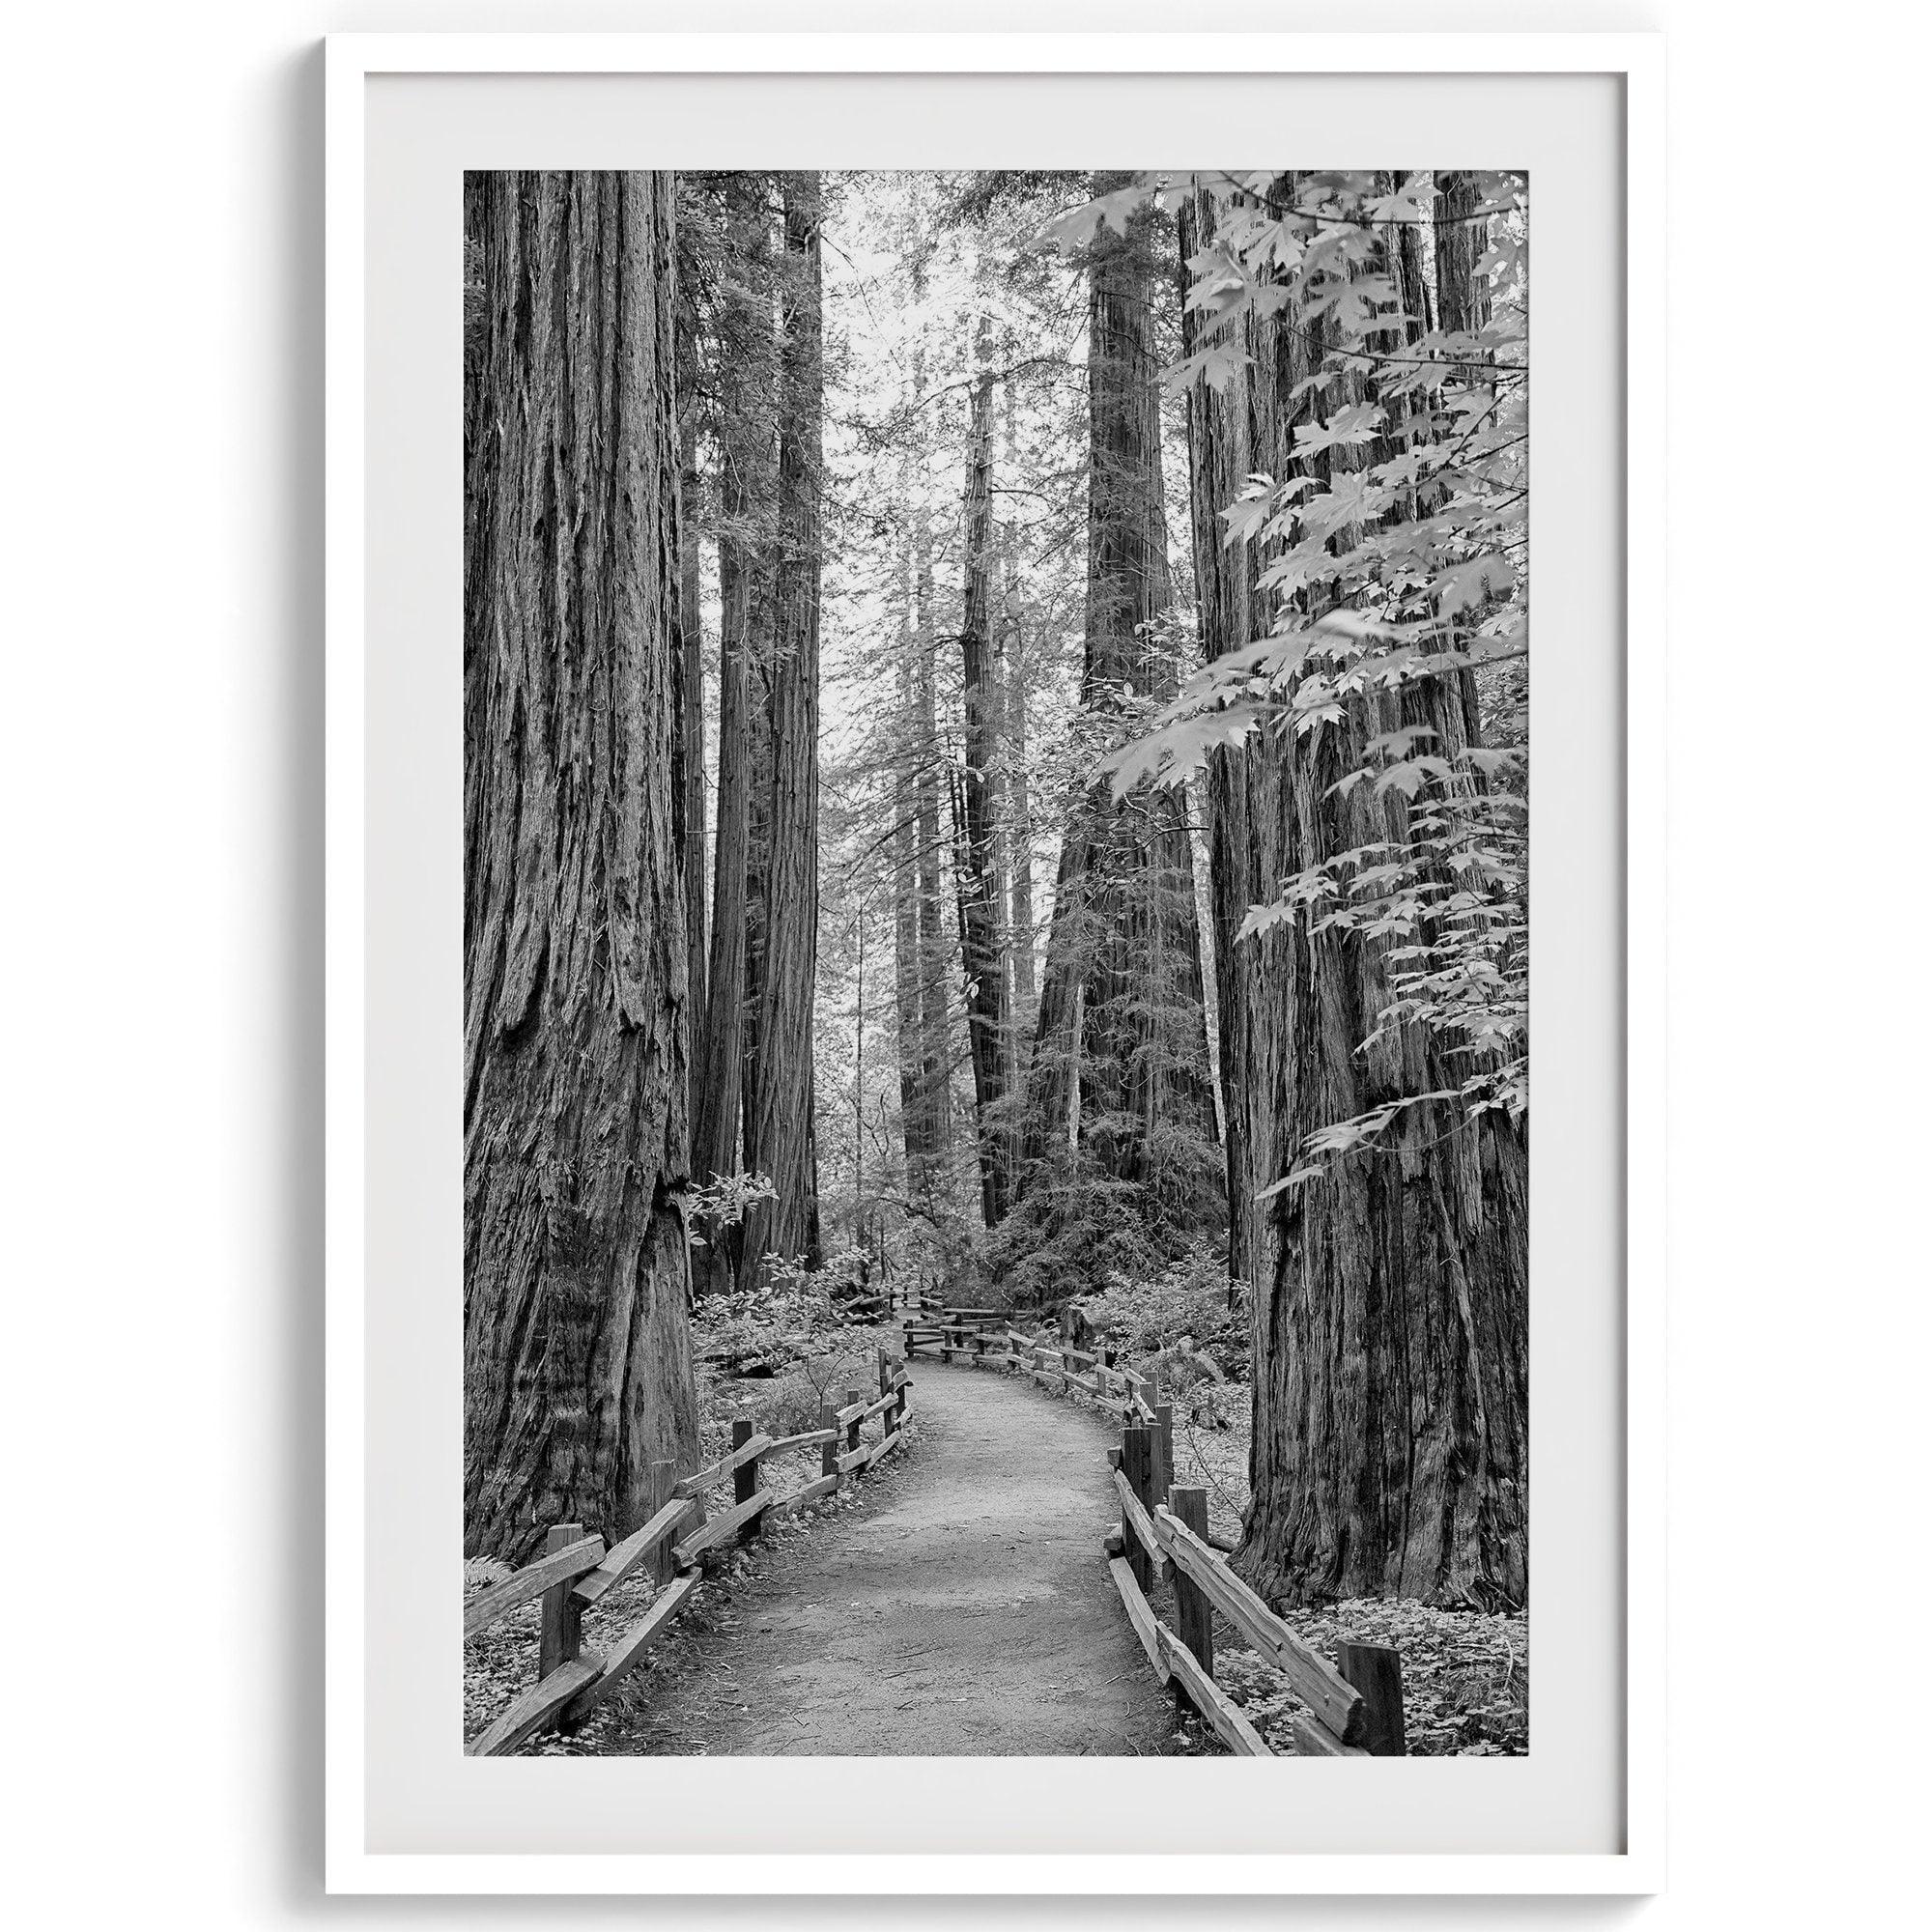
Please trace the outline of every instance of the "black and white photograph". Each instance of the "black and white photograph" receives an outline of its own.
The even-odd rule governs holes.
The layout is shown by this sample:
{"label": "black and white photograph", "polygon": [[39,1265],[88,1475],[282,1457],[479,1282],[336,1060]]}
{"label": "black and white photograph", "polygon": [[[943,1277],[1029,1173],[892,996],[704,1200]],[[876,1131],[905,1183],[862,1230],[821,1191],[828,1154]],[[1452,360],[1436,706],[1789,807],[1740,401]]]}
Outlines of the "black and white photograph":
{"label": "black and white photograph", "polygon": [[1927,1050],[1909,991],[1927,654],[1893,587],[1918,501],[1909,384],[1867,319],[1908,319],[1920,62],[1879,8],[1229,1],[1204,21],[1165,0],[660,0],[82,2],[10,14],[8,393],[6,1264],[16,1619],[5,1901],[25,1927],[373,1932],[618,1920],[843,1932],[1263,1924],[1331,1932],[1888,1929],[1922,1889],[1914,1670]]}
{"label": "black and white photograph", "polygon": [[463,177],[463,1728],[472,1756],[1520,1756],[1530,1753],[1529,781],[1530,172],[1450,167],[1356,171],[470,171]]}

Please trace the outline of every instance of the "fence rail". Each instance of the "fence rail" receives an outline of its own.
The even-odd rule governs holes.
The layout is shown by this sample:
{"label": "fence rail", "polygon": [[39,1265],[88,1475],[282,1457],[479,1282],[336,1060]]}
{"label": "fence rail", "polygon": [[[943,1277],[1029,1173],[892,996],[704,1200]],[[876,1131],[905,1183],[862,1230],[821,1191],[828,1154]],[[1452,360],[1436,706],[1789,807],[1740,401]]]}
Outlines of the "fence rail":
{"label": "fence rail", "polygon": [[[1077,1394],[1122,1422],[1122,1443],[1108,1457],[1122,1520],[1104,1547],[1109,1571],[1151,1665],[1238,1755],[1273,1755],[1271,1748],[1214,1679],[1214,1616],[1224,1619],[1288,1684],[1310,1714],[1288,1720],[1296,1755],[1406,1755],[1400,1652],[1387,1646],[1341,1637],[1332,1662],[1308,1644],[1236,1574],[1209,1539],[1206,1490],[1176,1484],[1172,1405],[1163,1399],[1159,1379],[1117,1363],[1113,1348],[1083,1349],[1013,1328],[1005,1315],[948,1307],[906,1320],[901,1331],[905,1357],[925,1350],[977,1367],[1011,1367],[1058,1395]],[[1163,1621],[1152,1604],[1160,1585],[1173,1594],[1174,1624]]]}
{"label": "fence rail", "polygon": [[[881,1348],[878,1353],[878,1395],[846,1390],[843,1407],[822,1406],[819,1428],[779,1439],[754,1430],[749,1416],[734,1418],[731,1453],[703,1468],[667,1482],[670,1498],[635,1531],[611,1547],[575,1522],[551,1527],[545,1551],[523,1568],[473,1595],[465,1605],[465,1641],[487,1630],[511,1610],[542,1598],[537,1681],[465,1746],[467,1756],[506,1755],[550,1727],[574,1728],[644,1660],[651,1646],[701,1591],[704,1559],[728,1542],[750,1543],[767,1521],[831,1493],[896,1450],[904,1438],[912,1383],[904,1369]],[[666,1551],[672,1576],[637,1621],[603,1655],[582,1646],[582,1616],[641,1565]],[[761,1464],[782,1452],[814,1445],[821,1449],[821,1475],[781,1495],[761,1481]],[[732,1506],[715,1518],[708,1515],[705,1495],[727,1479],[733,1484]],[[866,1442],[861,1431],[874,1417],[880,1420],[879,1440]]]}

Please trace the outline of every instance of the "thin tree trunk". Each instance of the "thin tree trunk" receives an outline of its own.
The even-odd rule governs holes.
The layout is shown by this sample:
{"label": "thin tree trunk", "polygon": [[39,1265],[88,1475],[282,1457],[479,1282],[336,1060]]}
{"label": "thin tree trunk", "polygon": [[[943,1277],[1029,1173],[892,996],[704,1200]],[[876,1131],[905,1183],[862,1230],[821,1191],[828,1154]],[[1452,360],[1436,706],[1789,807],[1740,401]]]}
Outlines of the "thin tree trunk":
{"label": "thin tree trunk", "polygon": [[977,1119],[982,1218],[988,1229],[998,1225],[1008,1212],[1011,1184],[1008,1096],[1010,1080],[1007,975],[1001,945],[1001,890],[996,861],[992,780],[997,752],[990,582],[992,561],[991,493],[993,378],[985,363],[985,327],[982,322],[980,349],[980,369],[973,388],[965,510],[966,573],[960,639],[964,718],[964,758],[959,784],[958,897],[961,947]]}
{"label": "thin tree trunk", "polygon": [[941,758],[937,725],[935,590],[931,533],[923,507],[916,534],[916,639],[917,770],[916,777],[921,1027],[922,1045],[921,1098],[923,1113],[923,1139],[932,1170],[928,1185],[936,1185],[952,1145],[951,1065],[948,984],[952,970],[945,911],[941,857]]}
{"label": "thin tree trunk", "polygon": [[678,845],[677,482],[674,363],[673,176],[611,173],[469,174],[465,185],[466,232],[481,287],[466,472],[465,1368],[465,1549],[521,1562],[554,1523],[573,1520],[614,1539],[635,1528],[651,1507],[650,1463],[695,1456],[697,1435],[687,1322],[688,1260],[678,1194],[687,1172],[688,926]]}
{"label": "thin tree trunk", "polygon": [[[695,323],[687,302],[679,301],[678,348],[681,540],[679,553],[678,646],[680,676],[681,848],[689,928],[690,990],[693,1014],[703,1014],[708,972],[704,674],[697,508],[699,490]],[[700,1063],[693,1056],[694,1082],[702,1078]]]}
{"label": "thin tree trunk", "polygon": [[769,706],[770,797],[764,888],[764,938],[752,1137],[776,1197],[753,1208],[746,1231],[747,1276],[754,1282],[767,1257],[813,1261],[818,1247],[812,1067],[812,1016],[818,913],[818,707],[823,383],[821,349],[821,183],[815,172],[783,176],[784,270],[774,636]]}
{"label": "thin tree trunk", "polygon": [[[1020,1065],[1019,1029],[1031,1016],[1029,1009],[1037,994],[1030,776],[1027,765],[1028,714],[1027,661],[1019,571],[1019,545],[1015,520],[1009,515],[999,519],[1001,614],[997,632],[1000,661],[1005,813],[1003,827],[1009,890],[1009,943],[1012,973],[1012,1066]],[[1009,381],[1004,439],[1008,476],[1018,477],[1017,397]],[[1014,360],[1011,333],[1005,340],[1006,361]]]}
{"label": "thin tree trunk", "polygon": [[897,667],[901,759],[894,781],[893,873],[895,917],[895,980],[900,1098],[900,1122],[908,1200],[923,1206],[928,1202],[930,1149],[927,1134],[927,1113],[923,1100],[923,1044],[921,999],[922,966],[919,898],[918,813],[912,761],[917,755],[913,604],[913,567],[909,544],[901,556]]}

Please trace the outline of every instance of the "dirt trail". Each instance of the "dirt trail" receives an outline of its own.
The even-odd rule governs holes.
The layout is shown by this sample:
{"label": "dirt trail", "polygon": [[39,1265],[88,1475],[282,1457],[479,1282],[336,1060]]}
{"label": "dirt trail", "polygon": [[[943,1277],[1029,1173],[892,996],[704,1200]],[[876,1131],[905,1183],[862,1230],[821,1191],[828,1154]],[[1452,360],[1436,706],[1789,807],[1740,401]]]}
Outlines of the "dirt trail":
{"label": "dirt trail", "polygon": [[863,1480],[868,1506],[759,1556],[760,1574],[731,1591],[736,1629],[706,1632],[668,1677],[657,1681],[635,1726],[598,1740],[599,1752],[747,1754],[1165,1754],[1176,1749],[1172,1705],[1148,1667],[1109,1577],[1099,1547],[1116,1515],[1103,1453],[1111,1435],[1097,1417],[999,1374],[915,1362],[916,1443]]}

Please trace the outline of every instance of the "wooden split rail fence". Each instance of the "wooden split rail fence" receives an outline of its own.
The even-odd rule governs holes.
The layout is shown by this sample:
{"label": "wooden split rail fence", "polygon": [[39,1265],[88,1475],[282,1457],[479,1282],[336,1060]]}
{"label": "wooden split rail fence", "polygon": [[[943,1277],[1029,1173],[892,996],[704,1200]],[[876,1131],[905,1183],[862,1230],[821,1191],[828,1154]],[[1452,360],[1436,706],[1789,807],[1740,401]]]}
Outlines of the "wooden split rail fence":
{"label": "wooden split rail fence", "polygon": [[936,1297],[915,1286],[895,1283],[882,1289],[857,1292],[838,1297],[835,1306],[839,1316],[852,1321],[888,1322],[895,1314],[908,1313],[916,1317],[937,1309],[940,1305]]}
{"label": "wooden split rail fence", "polygon": [[[639,1528],[614,1546],[572,1523],[553,1526],[542,1556],[468,1599],[464,1609],[466,1642],[522,1605],[542,1598],[537,1682],[465,1747],[468,1756],[507,1755],[548,1727],[576,1728],[610,1691],[642,1662],[651,1646],[700,1591],[705,1566],[728,1542],[751,1543],[766,1523],[824,1496],[892,1454],[903,1440],[912,1385],[902,1367],[879,1350],[877,1398],[849,1389],[843,1406],[823,1406],[817,1429],[777,1439],[755,1431],[749,1416],[734,1418],[732,1450],[708,1467],[672,1479],[673,1464],[661,1464],[669,1499]],[[584,1649],[582,1640],[582,1614],[648,1561],[670,1573],[641,1618],[603,1654]],[[776,1456],[810,1445],[821,1449],[820,1476],[786,1493],[778,1494],[761,1480],[761,1464]],[[716,1516],[707,1514],[706,1495],[728,1479],[732,1485],[732,1506]],[[862,1432],[877,1418],[877,1439],[867,1441]]]}
{"label": "wooden split rail fence", "polygon": [[1124,1422],[1140,1421],[1161,1429],[1172,1467],[1172,1407],[1163,1402],[1158,1378],[1119,1365],[1111,1346],[1091,1351],[1011,1327],[1009,1315],[1000,1311],[946,1307],[928,1309],[902,1321],[903,1353],[909,1360],[923,1349],[949,1363],[958,1358],[975,1367],[1012,1367],[1058,1395],[1077,1392]]}
{"label": "wooden split rail fence", "polygon": [[[1118,1364],[1112,1348],[1090,1351],[1013,1328],[1006,1313],[945,1307],[906,1321],[902,1331],[906,1357],[923,1350],[977,1367],[1012,1367],[1058,1395],[1080,1394],[1122,1421],[1122,1444],[1107,1454],[1122,1515],[1104,1550],[1109,1569],[1135,1633],[1159,1679],[1193,1707],[1237,1755],[1275,1754],[1214,1679],[1214,1617],[1223,1618],[1285,1679],[1309,1713],[1288,1723],[1297,1755],[1406,1755],[1400,1652],[1390,1647],[1343,1637],[1332,1662],[1308,1644],[1237,1576],[1209,1537],[1206,1490],[1176,1484],[1172,1410],[1156,1379]],[[1163,1621],[1153,1606],[1154,1592],[1163,1583],[1172,1590],[1174,1622]]]}

